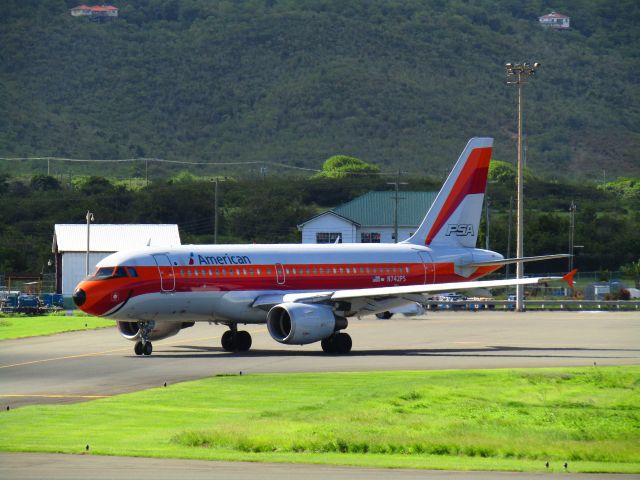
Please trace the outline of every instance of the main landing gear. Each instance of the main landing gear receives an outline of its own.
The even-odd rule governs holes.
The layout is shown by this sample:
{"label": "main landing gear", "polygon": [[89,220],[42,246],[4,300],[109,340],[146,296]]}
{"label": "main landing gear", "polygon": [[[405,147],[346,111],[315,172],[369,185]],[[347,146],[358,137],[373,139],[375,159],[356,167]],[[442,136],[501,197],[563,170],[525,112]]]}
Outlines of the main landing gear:
{"label": "main landing gear", "polygon": [[225,351],[232,352],[244,352],[249,350],[252,344],[252,338],[248,331],[237,331],[237,324],[228,324],[230,329],[223,334],[221,340],[222,347]]}
{"label": "main landing gear", "polygon": [[321,345],[324,352],[329,353],[336,353],[341,354],[350,353],[352,346],[352,340],[349,334],[342,332],[335,332],[335,333],[321,341]]}
{"label": "main landing gear", "polygon": [[141,355],[148,356],[152,354],[153,348],[151,341],[149,340],[150,334],[153,329],[155,325],[155,321],[143,321],[137,322],[140,330],[140,340],[135,343],[134,350],[135,354],[139,356]]}

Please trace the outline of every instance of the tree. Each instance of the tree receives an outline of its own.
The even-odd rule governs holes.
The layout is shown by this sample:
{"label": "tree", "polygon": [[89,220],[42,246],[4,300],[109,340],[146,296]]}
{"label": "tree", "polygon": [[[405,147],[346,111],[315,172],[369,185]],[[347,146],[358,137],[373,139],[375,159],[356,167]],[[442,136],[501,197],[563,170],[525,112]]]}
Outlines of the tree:
{"label": "tree", "polygon": [[628,264],[622,266],[621,269],[625,275],[627,275],[633,278],[635,283],[635,288],[640,288],[640,259],[636,260],[638,261],[628,263]]}
{"label": "tree", "polygon": [[336,155],[331,157],[324,162],[322,172],[317,175],[317,177],[334,178],[341,178],[355,176],[369,175],[379,173],[380,169],[376,166],[354,157],[343,155]]}
{"label": "tree", "polygon": [[34,175],[31,179],[30,185],[32,189],[40,191],[55,190],[60,190],[61,188],[60,182],[55,178],[51,176],[39,174],[40,175]]}

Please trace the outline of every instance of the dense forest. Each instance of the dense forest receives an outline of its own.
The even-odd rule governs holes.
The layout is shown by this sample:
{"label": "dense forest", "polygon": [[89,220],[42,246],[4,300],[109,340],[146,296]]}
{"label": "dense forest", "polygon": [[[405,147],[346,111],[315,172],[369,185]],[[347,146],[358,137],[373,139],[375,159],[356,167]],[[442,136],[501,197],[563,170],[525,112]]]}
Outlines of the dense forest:
{"label": "dense forest", "polygon": [[[0,273],[15,274],[44,272],[50,256],[54,223],[84,223],[86,210],[92,210],[96,223],[178,223],[183,243],[212,243],[214,236],[214,185],[211,180],[182,173],[164,182],[153,182],[143,188],[131,189],[97,176],[75,178],[71,184],[47,175],[35,175],[28,179],[0,174]],[[575,244],[584,246],[576,252],[575,266],[584,271],[617,270],[623,265],[640,260],[640,181],[624,179],[602,185],[547,181],[527,172],[525,187],[526,208],[525,219],[525,255],[567,253],[569,238],[569,207],[572,200],[577,206],[575,217]],[[301,237],[295,226],[314,215],[371,190],[389,190],[388,177],[375,175],[329,176],[245,179],[218,178],[219,243],[242,243],[299,242]],[[515,173],[512,166],[503,162],[492,162],[488,192],[490,211],[489,248],[507,255],[510,199],[513,195]],[[430,191],[439,190],[440,181],[427,177],[402,177],[409,184],[404,189]],[[528,272],[565,271],[568,263],[564,260],[527,265]],[[483,219],[478,246],[485,246],[486,226]]]}
{"label": "dense forest", "polygon": [[[505,61],[541,61],[542,67],[525,88],[525,118],[528,167],[545,178],[584,178],[612,180],[622,175],[640,175],[640,90],[637,74],[640,52],[640,3],[634,0],[450,0],[255,0],[235,1],[185,0],[112,0],[120,10],[117,20],[100,23],[70,16],[68,9],[82,2],[75,0],[4,0],[0,5],[0,157],[50,156],[89,159],[155,158],[201,162],[266,161],[316,169],[331,154],[352,155],[379,166],[384,171],[400,168],[416,175],[442,175],[470,136],[483,135],[496,137],[496,158],[511,161],[515,158],[516,90],[504,82]],[[536,18],[555,9],[571,17],[570,31],[542,29]],[[42,163],[0,161],[0,172],[47,173]],[[166,187],[155,185],[148,191],[116,201],[149,202],[154,192]],[[129,172],[140,176],[140,163]]]}

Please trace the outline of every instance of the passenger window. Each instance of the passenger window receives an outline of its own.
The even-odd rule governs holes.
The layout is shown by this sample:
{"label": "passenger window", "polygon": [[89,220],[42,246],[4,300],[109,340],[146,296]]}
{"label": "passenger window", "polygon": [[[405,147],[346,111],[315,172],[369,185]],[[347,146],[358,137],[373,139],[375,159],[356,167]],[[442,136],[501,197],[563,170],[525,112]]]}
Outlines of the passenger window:
{"label": "passenger window", "polygon": [[127,267],[127,269],[129,276],[134,278],[139,276],[138,275],[136,269],[132,267]]}

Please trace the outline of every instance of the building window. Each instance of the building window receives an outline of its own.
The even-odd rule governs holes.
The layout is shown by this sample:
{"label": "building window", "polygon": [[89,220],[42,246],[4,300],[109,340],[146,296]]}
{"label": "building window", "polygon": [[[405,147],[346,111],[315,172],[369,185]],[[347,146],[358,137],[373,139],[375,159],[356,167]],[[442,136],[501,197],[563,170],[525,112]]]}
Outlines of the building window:
{"label": "building window", "polygon": [[362,232],[361,235],[361,243],[380,243],[381,239],[381,237],[380,233],[376,232]]}
{"label": "building window", "polygon": [[335,243],[342,243],[342,238],[341,233],[337,232],[317,232],[316,235],[316,243],[320,244]]}

